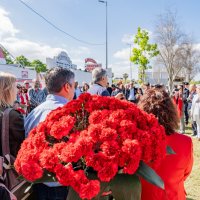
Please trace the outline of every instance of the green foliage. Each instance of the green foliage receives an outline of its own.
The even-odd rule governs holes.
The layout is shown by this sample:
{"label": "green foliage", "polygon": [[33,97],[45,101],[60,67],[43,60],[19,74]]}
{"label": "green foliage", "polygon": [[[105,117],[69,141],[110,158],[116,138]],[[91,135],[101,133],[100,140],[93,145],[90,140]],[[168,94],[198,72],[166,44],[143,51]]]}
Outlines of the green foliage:
{"label": "green foliage", "polygon": [[200,81],[196,81],[192,80],[191,82],[190,80],[190,84],[200,84]]}
{"label": "green foliage", "polygon": [[138,47],[134,47],[132,50],[132,55],[130,59],[133,63],[139,65],[139,83],[143,83],[145,80],[145,70],[152,67],[148,64],[150,63],[150,59],[158,55],[159,53],[159,51],[157,49],[157,44],[149,44],[149,34],[147,31],[143,30],[139,27],[136,35],[134,40],[134,44]]}
{"label": "green foliage", "polygon": [[150,183],[153,184],[162,189],[164,189],[164,183],[161,178],[157,175],[155,171],[142,161],[140,161],[140,164],[138,169],[137,170],[136,174],[141,177],[143,178]]}
{"label": "green foliage", "polygon": [[38,73],[47,71],[46,64],[45,64],[39,60],[33,60],[31,63],[26,57],[22,55],[17,57],[16,56],[15,62],[18,64],[23,65],[21,66],[33,67],[36,71]]}
{"label": "green foliage", "polygon": [[14,64],[13,59],[12,61],[11,57],[8,52],[7,52],[3,50],[3,53],[7,64]]}
{"label": "green foliage", "polygon": [[47,71],[46,64],[43,63],[39,60],[34,60],[31,62],[31,66],[34,67],[37,73],[44,72],[46,72]]}
{"label": "green foliage", "polygon": [[18,64],[19,64],[25,67],[26,66],[31,66],[31,62],[24,56],[23,55],[16,57],[15,61],[17,65]]}
{"label": "green foliage", "polygon": [[141,186],[140,181],[138,177],[139,176],[134,175],[122,174],[118,174],[112,179],[110,183],[112,194],[113,198],[117,200],[123,200],[121,199],[128,200],[140,200],[141,198]]}
{"label": "green foliage", "polygon": [[168,155],[172,154],[176,154],[173,149],[169,146],[168,145],[166,150]]}
{"label": "green foliage", "polygon": [[[121,174],[117,174],[110,182],[101,182],[100,188],[100,192],[99,193],[93,200],[110,200],[109,195],[105,196],[102,196],[102,193],[112,191],[112,194],[111,194],[115,200],[140,200],[141,198],[141,185],[138,176],[134,175]],[[70,187],[69,190],[67,200],[81,200],[81,199],[77,193]]]}
{"label": "green foliage", "polygon": [[125,80],[125,84],[126,83],[128,76],[128,74],[126,73],[123,74],[123,79]]}
{"label": "green foliage", "polygon": [[65,200],[81,200],[81,199],[78,194],[78,193],[75,192],[72,187],[69,187],[68,196],[67,194],[67,199]]}

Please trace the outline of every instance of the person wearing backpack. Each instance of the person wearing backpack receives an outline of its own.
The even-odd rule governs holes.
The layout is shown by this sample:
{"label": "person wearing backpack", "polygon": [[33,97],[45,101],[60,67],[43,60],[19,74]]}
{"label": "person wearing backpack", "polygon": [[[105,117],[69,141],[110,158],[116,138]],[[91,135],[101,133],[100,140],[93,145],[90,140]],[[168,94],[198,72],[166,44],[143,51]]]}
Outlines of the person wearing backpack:
{"label": "person wearing backpack", "polygon": [[[5,170],[2,163],[10,165],[9,164],[13,165],[15,159],[20,148],[21,144],[25,138],[24,121],[23,117],[20,112],[12,108],[11,107],[16,99],[17,92],[16,81],[16,77],[13,75],[8,73],[0,72],[0,156],[1,160],[0,169],[1,173],[0,174],[0,195],[0,199],[4,199],[7,200],[6,196],[10,197],[10,199],[13,199],[13,195],[9,192],[10,188],[14,186],[14,180],[10,179],[7,183],[8,175],[5,180],[4,172],[8,172],[10,169]],[[10,164],[6,162],[10,160]]]}

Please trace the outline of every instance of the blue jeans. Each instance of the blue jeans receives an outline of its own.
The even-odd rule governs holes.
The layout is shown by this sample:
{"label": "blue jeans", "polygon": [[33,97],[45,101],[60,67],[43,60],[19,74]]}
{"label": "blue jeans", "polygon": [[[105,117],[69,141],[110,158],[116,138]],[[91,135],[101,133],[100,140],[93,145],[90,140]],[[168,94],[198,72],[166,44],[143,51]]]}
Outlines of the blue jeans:
{"label": "blue jeans", "polygon": [[35,184],[33,187],[33,191],[35,198],[35,200],[66,200],[68,192],[68,187],[61,186],[57,187],[49,187],[44,184]]}

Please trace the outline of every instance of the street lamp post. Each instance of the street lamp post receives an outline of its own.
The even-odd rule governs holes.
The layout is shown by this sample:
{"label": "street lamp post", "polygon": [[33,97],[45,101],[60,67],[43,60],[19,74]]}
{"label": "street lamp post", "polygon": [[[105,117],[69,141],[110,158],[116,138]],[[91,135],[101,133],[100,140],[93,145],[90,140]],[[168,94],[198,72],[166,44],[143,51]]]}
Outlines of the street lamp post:
{"label": "street lamp post", "polygon": [[99,2],[104,3],[105,3],[106,7],[106,70],[108,67],[108,32],[107,19],[107,1],[103,0],[99,0]]}
{"label": "street lamp post", "polygon": [[130,43],[126,44],[130,46],[130,52],[129,56],[130,64],[130,80],[132,80],[132,69],[130,57],[131,57],[131,49],[132,45]]}

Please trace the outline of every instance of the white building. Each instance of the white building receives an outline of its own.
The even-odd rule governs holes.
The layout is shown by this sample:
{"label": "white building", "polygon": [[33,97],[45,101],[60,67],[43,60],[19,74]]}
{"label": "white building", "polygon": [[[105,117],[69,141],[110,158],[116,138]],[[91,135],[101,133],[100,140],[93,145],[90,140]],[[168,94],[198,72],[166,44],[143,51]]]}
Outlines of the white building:
{"label": "white building", "polygon": [[30,82],[31,84],[33,80],[36,79],[36,71],[32,69],[24,68],[18,65],[14,64],[0,64],[0,71],[10,73],[15,75],[17,79],[17,83],[22,83],[26,80]]}
{"label": "white building", "polygon": [[[71,60],[66,52],[62,52],[57,55],[59,56],[54,56],[54,58],[46,58],[46,62],[47,66],[48,69],[52,68],[56,66],[64,67],[68,68],[74,72],[75,74],[75,78],[77,82],[78,80],[79,85],[82,85],[83,82],[85,82],[89,84],[92,80],[92,77],[91,72],[84,71],[80,70],[77,70],[77,65],[74,64],[73,65]],[[109,83],[112,83],[112,73],[111,69],[107,69],[108,76],[109,80]],[[101,64],[97,64],[93,59],[89,58],[87,59],[86,60],[88,64],[89,60],[91,62],[95,62],[92,64],[96,64],[95,67],[101,67]]]}
{"label": "white building", "polygon": [[[7,65],[2,53],[2,55],[0,55],[0,65],[0,71],[1,71],[13,74],[15,75],[17,79],[17,83],[19,83],[24,84],[22,83],[26,80],[28,80],[31,84],[35,78],[36,80],[36,78],[40,80],[43,86],[44,86],[44,77],[45,73],[37,74],[35,70],[29,68],[14,64],[8,64]],[[92,77],[92,76],[91,72],[87,72],[82,70],[77,70],[77,65],[72,64],[71,60],[67,54],[68,53],[62,52],[59,55],[54,57],[53,59],[49,58],[45,59],[47,60],[47,68],[49,69],[56,66],[59,66],[68,68],[75,73],[75,78],[77,82],[78,80],[79,85],[82,85],[83,82],[90,83],[91,83]],[[106,70],[107,71],[109,79],[109,83],[112,83],[112,72],[110,68]]]}
{"label": "white building", "polygon": [[46,62],[48,70],[49,69],[57,66],[61,67],[65,67],[71,69],[77,69],[77,65],[73,64],[72,63],[72,62],[67,53],[63,51],[62,52],[57,55],[59,56],[54,56],[54,58],[46,58]]}
{"label": "white building", "polygon": [[146,82],[148,82],[152,84],[162,84],[167,85],[168,81],[168,74],[165,67],[159,66],[153,66],[153,68],[146,71]]}

